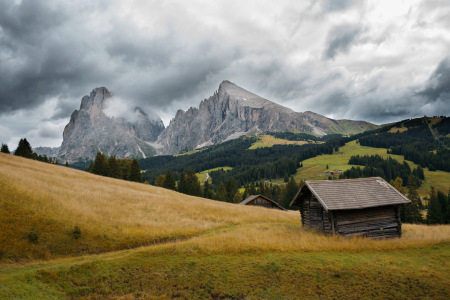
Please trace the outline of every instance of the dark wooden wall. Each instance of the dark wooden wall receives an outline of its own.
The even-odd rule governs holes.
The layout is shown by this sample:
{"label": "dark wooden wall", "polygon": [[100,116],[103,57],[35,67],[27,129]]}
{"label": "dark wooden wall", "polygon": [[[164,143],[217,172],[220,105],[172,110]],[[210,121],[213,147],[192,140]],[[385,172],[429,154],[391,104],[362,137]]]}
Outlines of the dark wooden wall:
{"label": "dark wooden wall", "polygon": [[394,206],[385,206],[381,207],[378,207],[356,210],[333,211],[336,231],[337,234],[348,237],[355,236],[362,236],[376,238],[386,238],[401,237],[402,234],[400,216],[398,207]]}
{"label": "dark wooden wall", "polygon": [[303,226],[316,229],[329,235],[333,234],[333,221],[334,225],[335,234],[346,237],[358,236],[362,236],[374,238],[388,238],[401,237],[402,233],[399,208],[395,206],[387,206],[363,209],[335,211],[327,212],[321,204],[309,190],[302,191],[302,201],[300,205],[301,222]]}
{"label": "dark wooden wall", "polygon": [[269,201],[261,197],[259,197],[255,199],[247,204],[247,205],[251,205],[260,206],[268,208],[273,208],[280,209],[276,205]]}

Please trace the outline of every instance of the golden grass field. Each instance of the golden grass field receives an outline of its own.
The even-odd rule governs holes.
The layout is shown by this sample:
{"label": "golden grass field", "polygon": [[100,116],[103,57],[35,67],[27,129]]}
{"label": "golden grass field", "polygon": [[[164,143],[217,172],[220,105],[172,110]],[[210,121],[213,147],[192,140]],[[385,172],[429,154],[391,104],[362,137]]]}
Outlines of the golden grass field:
{"label": "golden grass field", "polygon": [[[0,153],[0,206],[2,213],[0,220],[0,298],[39,299],[258,299],[297,299],[299,289],[305,291],[304,299],[318,298],[317,286],[321,286],[320,297],[358,299],[363,291],[359,287],[362,283],[370,293],[370,298],[391,298],[400,299],[425,292],[432,298],[450,293],[448,284],[450,267],[450,225],[431,226],[403,224],[403,238],[381,241],[359,238],[328,237],[302,227],[299,213],[236,205],[189,196],[157,187],[98,176],[89,173]],[[33,243],[26,238],[31,229],[39,234],[39,242]],[[74,226],[81,227],[80,239],[74,239],[71,233]]]}

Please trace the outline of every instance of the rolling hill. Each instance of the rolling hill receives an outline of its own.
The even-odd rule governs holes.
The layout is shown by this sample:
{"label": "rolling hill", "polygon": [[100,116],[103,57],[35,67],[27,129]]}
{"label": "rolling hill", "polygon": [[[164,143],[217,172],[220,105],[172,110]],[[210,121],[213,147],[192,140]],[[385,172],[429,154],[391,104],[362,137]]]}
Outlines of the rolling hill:
{"label": "rolling hill", "polygon": [[327,237],[301,227],[298,212],[273,211],[264,208],[241,206],[188,196],[156,187],[92,175],[85,172],[0,153],[0,205],[2,213],[0,220],[0,298],[40,299],[95,299],[224,299],[337,298],[358,299],[363,293],[370,298],[389,298],[404,299],[414,297],[442,298],[449,294],[448,275],[450,268],[450,226],[403,225],[404,235],[401,239],[377,241],[358,238],[350,239]]}

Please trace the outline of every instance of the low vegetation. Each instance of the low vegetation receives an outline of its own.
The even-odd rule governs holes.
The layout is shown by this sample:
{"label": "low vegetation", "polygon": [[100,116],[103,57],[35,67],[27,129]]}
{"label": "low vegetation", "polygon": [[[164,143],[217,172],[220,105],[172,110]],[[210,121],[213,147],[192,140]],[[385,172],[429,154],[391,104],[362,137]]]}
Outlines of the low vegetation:
{"label": "low vegetation", "polygon": [[[268,147],[272,147],[274,145],[302,145],[307,144],[310,142],[306,141],[293,141],[285,139],[281,139],[273,136],[271,135],[260,135],[262,136],[258,136],[258,141],[252,144],[253,145],[249,148],[250,150],[255,149]],[[314,141],[309,141],[311,142],[309,143],[314,143]]]}

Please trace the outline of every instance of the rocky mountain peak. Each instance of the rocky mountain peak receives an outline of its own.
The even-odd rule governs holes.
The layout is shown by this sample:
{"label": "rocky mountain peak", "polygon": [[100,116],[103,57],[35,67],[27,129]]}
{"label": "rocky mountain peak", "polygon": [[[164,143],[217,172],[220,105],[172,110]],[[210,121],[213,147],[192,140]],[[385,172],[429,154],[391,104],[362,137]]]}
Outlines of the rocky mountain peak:
{"label": "rocky mountain peak", "polygon": [[156,150],[149,144],[156,141],[160,133],[165,128],[162,120],[157,116],[152,114],[148,114],[138,107],[133,110],[136,115],[136,119],[131,122],[122,117],[110,117],[106,115],[104,111],[107,107],[112,96],[108,89],[104,87],[93,89],[89,96],[84,96],[81,101],[80,110],[75,110],[72,114],[69,122],[64,129],[63,140],[60,151],[59,156],[67,160],[72,161],[81,158],[87,158],[92,159],[96,154],[99,151],[108,155],[115,155],[120,158],[124,158],[139,157],[144,158],[155,154]]}

